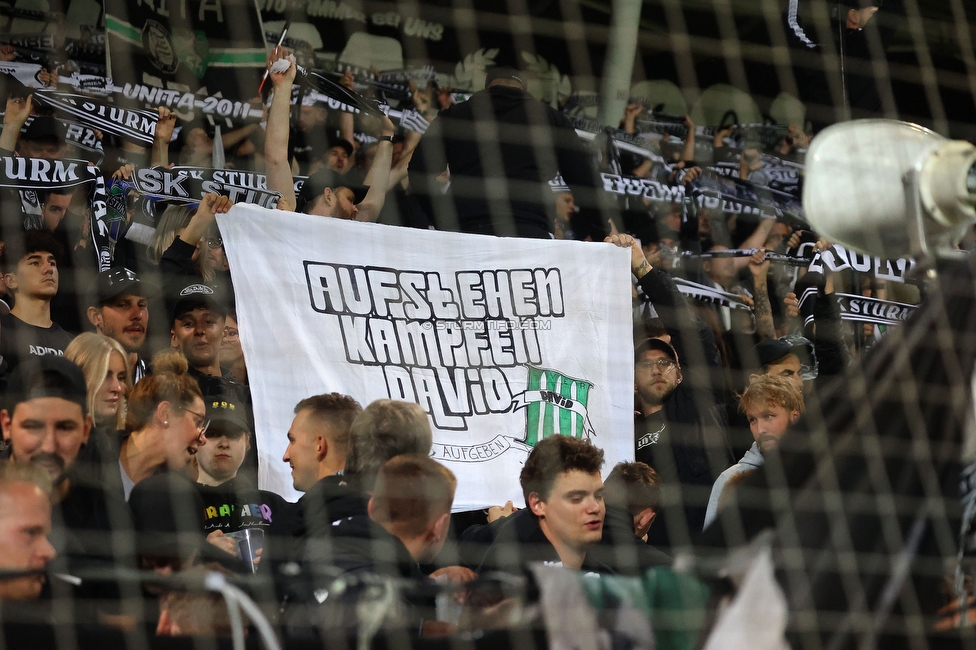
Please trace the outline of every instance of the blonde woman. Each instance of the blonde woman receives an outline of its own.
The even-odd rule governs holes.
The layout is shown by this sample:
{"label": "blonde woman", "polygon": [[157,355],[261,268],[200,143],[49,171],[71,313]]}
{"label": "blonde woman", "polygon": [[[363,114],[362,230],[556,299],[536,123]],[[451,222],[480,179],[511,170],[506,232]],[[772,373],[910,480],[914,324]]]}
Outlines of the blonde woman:
{"label": "blonde woman", "polygon": [[126,353],[118,342],[106,336],[93,333],[85,333],[76,337],[65,350],[65,358],[80,366],[85,376],[88,390],[88,408],[93,417],[97,428],[107,431],[115,431],[124,427],[126,398],[132,387],[132,372]]}
{"label": "blonde woman", "polygon": [[169,205],[160,217],[154,234],[148,245],[147,256],[151,263],[158,266],[164,253],[188,225],[195,211],[192,207]]}
{"label": "blonde woman", "polygon": [[210,286],[229,284],[228,266],[221,239],[216,223],[215,215],[229,210],[232,205],[231,199],[215,194],[207,194],[202,198],[195,211],[191,212],[185,208],[168,207],[164,213],[148,251],[150,261],[158,265],[161,272],[167,276],[185,277],[190,283],[197,277]]}

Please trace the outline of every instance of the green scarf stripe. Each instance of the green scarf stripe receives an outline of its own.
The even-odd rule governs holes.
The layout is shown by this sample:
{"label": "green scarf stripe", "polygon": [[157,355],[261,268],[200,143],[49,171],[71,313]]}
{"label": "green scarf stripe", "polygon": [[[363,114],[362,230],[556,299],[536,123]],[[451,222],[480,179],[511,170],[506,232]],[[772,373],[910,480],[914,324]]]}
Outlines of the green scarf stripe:
{"label": "green scarf stripe", "polygon": [[106,30],[134,43],[138,44],[142,44],[142,36],[141,32],[128,23],[110,16],[106,16],[105,19]]}
{"label": "green scarf stripe", "polygon": [[209,53],[208,60],[208,65],[235,64],[259,64],[264,67],[266,61],[266,53],[263,49],[259,50],[251,49],[231,49],[219,50],[211,49]]}

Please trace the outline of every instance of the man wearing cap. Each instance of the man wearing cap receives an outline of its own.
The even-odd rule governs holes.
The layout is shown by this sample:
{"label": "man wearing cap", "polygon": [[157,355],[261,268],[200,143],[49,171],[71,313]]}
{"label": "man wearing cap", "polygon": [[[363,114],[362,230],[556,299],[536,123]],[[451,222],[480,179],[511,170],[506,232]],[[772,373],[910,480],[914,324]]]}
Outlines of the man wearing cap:
{"label": "man wearing cap", "polygon": [[[441,228],[473,233],[540,238],[551,238],[548,221],[553,199],[548,181],[561,174],[580,209],[571,216],[572,231],[577,239],[604,240],[606,219],[600,213],[603,184],[591,157],[566,116],[528,95],[524,78],[514,68],[496,67],[488,70],[485,90],[476,93],[467,101],[442,111],[426,131],[409,164],[410,186],[415,195],[430,203],[428,207],[434,222]],[[451,202],[442,203],[443,183],[438,178],[449,169]],[[505,187],[501,197],[493,187]]]}
{"label": "man wearing cap", "polygon": [[[265,148],[266,171],[269,189],[280,193],[277,208],[281,210],[297,211],[320,216],[375,222],[385,202],[389,184],[393,145],[394,126],[386,115],[380,117],[381,124],[376,155],[368,176],[369,189],[350,186],[350,181],[339,176],[330,168],[314,174],[305,181],[300,193],[296,196],[288,151],[288,142],[291,88],[298,68],[292,60],[286,72],[269,72],[276,91],[269,110]],[[279,48],[272,54],[271,63],[284,58],[285,52]],[[330,152],[335,150],[343,145],[332,145]]]}
{"label": "man wearing cap", "polygon": [[334,172],[341,175],[345,175],[352,167],[354,152],[354,147],[352,143],[343,138],[336,137],[330,139],[329,148],[324,159],[325,167]]}
{"label": "man wearing cap", "polygon": [[198,466],[197,484],[204,506],[204,532],[208,534],[217,530],[228,533],[248,528],[266,529],[286,525],[281,519],[290,508],[281,497],[273,493],[258,489],[245,477],[239,476],[238,472],[250,447],[251,432],[243,409],[231,396],[212,396],[205,399],[209,424],[206,434],[208,444],[200,448],[195,458]]}
{"label": "man wearing cap", "polygon": [[750,376],[750,384],[763,375],[770,375],[784,378],[789,381],[802,393],[805,389],[806,379],[814,379],[817,375],[817,361],[813,345],[808,339],[797,336],[789,336],[776,339],[764,340],[757,344],[754,349],[760,365],[761,371]]}
{"label": "man wearing cap", "polygon": [[[200,282],[193,282],[177,290],[170,298],[171,347],[180,349],[189,363],[188,374],[197,380],[205,400],[214,395],[231,397],[243,410],[245,421],[253,422],[250,410],[250,395],[246,386],[240,384],[227,372],[220,367],[219,356],[223,335],[226,313],[213,288]],[[245,459],[248,472],[257,472],[257,452],[252,448]]]}
{"label": "man wearing cap", "polygon": [[14,305],[9,314],[0,317],[0,355],[9,372],[21,361],[32,356],[61,355],[73,337],[51,318],[51,302],[59,290],[59,262],[64,250],[47,230],[34,230],[8,236],[0,258],[2,262],[3,280],[8,291],[14,298]]}
{"label": "man wearing cap", "polygon": [[87,310],[88,319],[95,328],[97,333],[107,336],[120,343],[127,354],[134,370],[134,383],[151,373],[148,362],[139,354],[146,340],[148,321],[148,301],[144,286],[137,274],[126,268],[115,268],[98,273],[94,302]]}
{"label": "man wearing cap", "polygon": [[637,413],[635,418],[636,460],[648,464],[658,473],[662,484],[662,514],[670,521],[651,533],[647,542],[659,547],[689,543],[691,534],[701,529],[711,488],[715,480],[734,460],[726,435],[721,409],[710,403],[702,403],[705,395],[696,395],[689,387],[682,385],[683,377],[678,355],[670,344],[660,339],[652,338],[641,342],[635,349],[635,385]]}
{"label": "man wearing cap", "polygon": [[83,445],[88,441],[92,426],[92,417],[87,411],[87,387],[83,373],[78,366],[59,356],[50,355],[24,360],[10,375],[0,420],[4,439],[10,447],[12,461],[37,465],[47,470],[60,491],[68,468],[74,464]]}
{"label": "man wearing cap", "polygon": [[3,436],[9,447],[11,463],[34,466],[45,470],[53,487],[54,527],[58,532],[59,550],[74,562],[111,555],[108,532],[128,521],[128,508],[122,499],[113,499],[97,478],[99,472],[80,457],[92,430],[92,417],[87,411],[87,386],[81,368],[61,357],[50,355],[26,360],[11,374],[0,418]]}
{"label": "man wearing cap", "polygon": [[171,346],[181,350],[189,363],[188,374],[197,380],[204,396],[223,395],[235,397],[241,402],[245,401],[240,394],[243,387],[222,371],[219,362],[219,353],[222,342],[226,313],[213,288],[200,282],[194,282],[181,287],[171,298]]}

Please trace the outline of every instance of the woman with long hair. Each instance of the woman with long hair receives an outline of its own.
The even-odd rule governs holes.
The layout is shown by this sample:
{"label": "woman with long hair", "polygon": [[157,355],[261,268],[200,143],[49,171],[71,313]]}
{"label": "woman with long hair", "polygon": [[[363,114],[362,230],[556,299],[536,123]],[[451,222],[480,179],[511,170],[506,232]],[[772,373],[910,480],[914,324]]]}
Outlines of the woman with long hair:
{"label": "woman with long hair", "polygon": [[188,225],[195,211],[192,207],[185,206],[169,205],[164,211],[160,217],[154,234],[148,245],[147,256],[151,263],[158,266],[164,253]]}
{"label": "woman with long hair", "polygon": [[168,208],[161,219],[158,231],[165,227],[165,233],[157,236],[150,245],[150,261],[157,258],[160,271],[170,278],[185,277],[185,284],[201,280],[208,285],[219,287],[227,296],[231,295],[230,288],[229,268],[215,217],[219,213],[227,212],[233,204],[229,198],[215,194],[207,194],[202,198],[195,211],[186,219],[186,208],[181,208],[179,213],[173,212],[171,221],[166,216],[173,208]]}
{"label": "woman with long hair", "polygon": [[129,365],[128,356],[118,342],[106,336],[93,333],[83,333],[75,338],[65,350],[65,358],[80,366],[85,376],[88,390],[88,408],[98,429],[106,431],[115,431],[123,428],[126,408],[126,397],[132,387],[132,371]]}

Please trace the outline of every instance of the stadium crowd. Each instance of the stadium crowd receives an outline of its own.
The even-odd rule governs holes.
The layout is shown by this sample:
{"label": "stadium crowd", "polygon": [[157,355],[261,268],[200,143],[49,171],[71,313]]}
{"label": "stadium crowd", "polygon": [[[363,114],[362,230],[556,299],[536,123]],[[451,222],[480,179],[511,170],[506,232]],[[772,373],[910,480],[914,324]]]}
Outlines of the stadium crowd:
{"label": "stadium crowd", "polygon": [[[416,637],[514,626],[507,583],[483,578],[503,574],[531,580],[530,562],[543,562],[601,574],[633,576],[669,563],[681,549],[736,543],[730,508],[741,482],[760,470],[807,411],[822,412],[821,388],[886,333],[887,324],[843,320],[839,294],[919,303],[915,285],[816,263],[833,245],[793,221],[733,212],[692,200],[662,200],[607,194],[601,171],[689,188],[697,178],[720,171],[762,187],[774,182],[764,168],[772,157],[800,163],[810,137],[794,124],[774,144],[717,128],[710,147],[695,143],[695,125],[685,118],[685,140],[660,135],[644,139],[653,156],[597,151],[583,143],[565,114],[530,97],[520,71],[489,68],[485,88],[460,104],[431,87],[413,89],[413,107],[431,123],[425,134],[396,128],[390,118],[331,111],[313,102],[291,106],[297,64],[279,47],[269,58],[271,97],[264,122],[217,135],[207,122],[182,122],[160,107],[151,150],[103,141],[109,201],[120,217],[107,270],[100,270],[90,235],[92,206],[81,188],[3,191],[3,314],[0,318],[3,452],[9,460],[0,464],[0,604],[3,617],[132,629],[145,626],[161,635],[231,635],[232,618],[216,598],[191,588],[145,587],[130,578],[137,571],[201,578],[205,571],[262,576],[268,589],[254,595],[285,639],[315,639],[333,629],[355,630],[365,615],[355,607],[376,576],[411,579],[417,589],[397,612],[399,628]],[[215,146],[225,151],[225,168],[264,173],[280,210],[405,227],[447,229],[486,235],[585,240],[628,248],[634,277],[634,461],[605,468],[603,453],[592,441],[555,435],[535,445],[518,477],[526,503],[451,515],[457,476],[429,457],[433,441],[427,416],[418,405],[386,399],[363,405],[347,394],[297,395],[284,460],[302,497],[295,505],[257,486],[257,453],[248,374],[234,302],[233,282],[215,218],[234,204],[229,197],[209,192],[195,204],[147,200],[130,181],[140,167],[212,166]],[[6,101],[0,155],[52,160],[77,158],[58,120],[24,92],[11,91]],[[453,618],[435,614],[437,585],[448,585],[462,613]],[[629,104],[619,131],[638,136],[646,107]]]}

